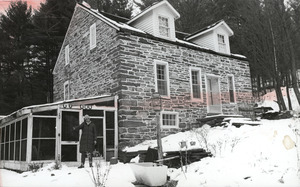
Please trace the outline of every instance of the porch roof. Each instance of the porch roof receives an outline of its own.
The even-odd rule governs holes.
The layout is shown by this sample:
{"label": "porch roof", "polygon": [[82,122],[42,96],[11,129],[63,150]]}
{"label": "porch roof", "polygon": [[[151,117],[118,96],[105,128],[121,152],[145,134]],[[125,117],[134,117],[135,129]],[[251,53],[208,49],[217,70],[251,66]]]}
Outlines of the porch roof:
{"label": "porch roof", "polygon": [[[103,95],[99,96],[84,98],[73,99],[55,102],[53,103],[48,103],[44,104],[27,106],[20,109],[2,118],[0,118],[0,126],[9,122],[15,119],[31,113],[37,112],[41,112],[51,110],[57,109],[59,106],[68,104],[73,106],[86,105],[111,101],[115,101],[116,98],[117,100],[117,96],[106,95]],[[116,103],[114,103],[114,106],[116,106]]]}

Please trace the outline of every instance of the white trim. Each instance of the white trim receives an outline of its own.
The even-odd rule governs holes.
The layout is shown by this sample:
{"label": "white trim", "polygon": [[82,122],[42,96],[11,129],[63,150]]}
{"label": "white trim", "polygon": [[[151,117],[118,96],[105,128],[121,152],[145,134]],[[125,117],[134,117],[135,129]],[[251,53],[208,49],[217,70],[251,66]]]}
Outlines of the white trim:
{"label": "white trim", "polygon": [[[190,90],[191,100],[194,101],[203,101],[203,96],[202,81],[202,77],[201,68],[193,67],[189,67],[190,85]],[[199,75],[200,91],[200,98],[194,98],[193,95],[192,79],[192,71],[198,71]]]}
{"label": "white trim", "polygon": [[139,14],[127,22],[127,24],[129,24],[133,22],[141,17],[145,15],[149,12],[164,4],[166,4],[170,9],[175,16],[174,18],[177,19],[181,16],[180,15],[168,1],[164,0],[148,8],[144,11]]}
{"label": "white trim", "polygon": [[[168,111],[161,111],[160,114],[160,124],[161,128],[179,128],[179,114],[178,112]],[[163,114],[175,115],[175,126],[169,125],[163,125]]]}
{"label": "white trim", "polygon": [[[69,81],[65,81],[63,86],[64,94],[64,101],[67,100],[69,100],[70,96],[70,81],[68,80]],[[64,89],[66,88],[66,85],[68,85],[68,90]],[[66,95],[66,91],[67,93],[69,95]]]}
{"label": "white trim", "polygon": [[95,48],[97,44],[97,40],[96,37],[97,39],[96,30],[96,23],[93,23],[90,27],[90,33],[89,31],[90,37],[89,36],[90,40],[90,50],[94,49]]}
{"label": "white trim", "polygon": [[160,65],[164,65],[166,69],[165,68],[166,72],[167,86],[167,95],[160,95],[163,97],[169,98],[170,96],[170,87],[169,72],[169,67],[168,62],[163,61],[159,60],[154,60],[154,72],[155,88],[155,92],[158,92],[157,76],[157,64]]}
{"label": "white trim", "polygon": [[[229,96],[229,101],[231,104],[235,104],[236,102],[236,95],[235,86],[235,82],[234,75],[233,74],[229,74],[227,77],[228,90]],[[232,82],[233,86],[232,84],[233,88],[233,96],[234,102],[231,102],[230,99],[230,94],[229,89],[230,91],[229,87],[230,88],[229,82],[229,78],[232,78]]]}
{"label": "white trim", "polygon": [[65,65],[68,65],[70,62],[70,57],[69,52],[70,52],[69,48],[69,44],[65,46]]}

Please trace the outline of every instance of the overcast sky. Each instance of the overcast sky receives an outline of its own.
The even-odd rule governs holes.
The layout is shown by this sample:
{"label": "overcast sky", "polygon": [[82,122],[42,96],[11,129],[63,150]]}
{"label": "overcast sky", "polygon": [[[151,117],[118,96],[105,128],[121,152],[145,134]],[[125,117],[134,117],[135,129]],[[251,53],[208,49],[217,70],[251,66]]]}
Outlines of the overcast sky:
{"label": "overcast sky", "polygon": [[[17,0],[0,0],[0,13],[4,13],[5,11],[9,6],[10,2],[15,1]],[[40,3],[40,2],[44,2],[46,0],[21,0],[23,1],[27,1],[27,4],[32,6],[32,8],[37,9],[39,7]]]}

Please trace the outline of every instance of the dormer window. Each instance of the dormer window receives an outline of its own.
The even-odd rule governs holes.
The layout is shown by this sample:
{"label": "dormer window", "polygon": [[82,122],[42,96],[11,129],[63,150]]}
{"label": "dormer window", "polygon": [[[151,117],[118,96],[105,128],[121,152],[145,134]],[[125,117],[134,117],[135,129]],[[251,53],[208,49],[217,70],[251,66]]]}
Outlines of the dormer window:
{"label": "dormer window", "polygon": [[170,37],[170,32],[169,21],[167,17],[160,16],[158,17],[159,21],[159,34],[164,37]]}
{"label": "dormer window", "polygon": [[225,39],[224,35],[218,34],[218,42],[219,52],[226,53],[226,46]]}

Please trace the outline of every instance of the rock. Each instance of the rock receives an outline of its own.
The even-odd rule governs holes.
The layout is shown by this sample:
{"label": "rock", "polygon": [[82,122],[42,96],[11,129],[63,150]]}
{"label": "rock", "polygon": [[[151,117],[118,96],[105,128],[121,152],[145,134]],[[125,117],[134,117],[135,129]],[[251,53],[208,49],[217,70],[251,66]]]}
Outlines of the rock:
{"label": "rock", "polygon": [[295,142],[291,139],[289,135],[285,135],[283,140],[283,144],[286,149],[289,150],[295,147]]}

